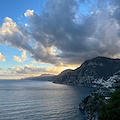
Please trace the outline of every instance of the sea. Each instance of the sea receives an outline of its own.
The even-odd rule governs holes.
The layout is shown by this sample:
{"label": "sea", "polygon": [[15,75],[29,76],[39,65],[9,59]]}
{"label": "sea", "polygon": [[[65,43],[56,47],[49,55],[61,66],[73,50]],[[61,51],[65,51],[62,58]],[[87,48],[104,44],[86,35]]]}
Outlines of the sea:
{"label": "sea", "polygon": [[52,83],[53,82],[42,81],[22,80],[0,80],[0,120],[86,120],[86,118],[83,112],[79,110],[79,103],[88,95],[89,95],[93,88],[89,87],[77,86],[58,84]]}

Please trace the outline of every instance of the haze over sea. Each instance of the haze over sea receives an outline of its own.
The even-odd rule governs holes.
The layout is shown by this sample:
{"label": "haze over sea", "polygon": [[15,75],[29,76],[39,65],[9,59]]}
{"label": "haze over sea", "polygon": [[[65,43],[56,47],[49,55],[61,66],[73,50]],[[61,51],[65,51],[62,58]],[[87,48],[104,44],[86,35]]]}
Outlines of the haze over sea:
{"label": "haze over sea", "polygon": [[0,120],[85,120],[83,113],[79,111],[78,107],[80,102],[85,96],[89,95],[90,91],[94,88],[87,87],[83,87],[73,86],[69,85],[55,84],[51,82],[40,81],[20,80],[0,80]]}

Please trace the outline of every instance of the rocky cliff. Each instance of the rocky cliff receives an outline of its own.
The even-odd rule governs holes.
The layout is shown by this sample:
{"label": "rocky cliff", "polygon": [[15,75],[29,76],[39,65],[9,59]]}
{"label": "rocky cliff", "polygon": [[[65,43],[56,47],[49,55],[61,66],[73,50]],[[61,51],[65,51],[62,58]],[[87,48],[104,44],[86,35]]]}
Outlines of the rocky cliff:
{"label": "rocky cliff", "polygon": [[71,84],[78,85],[96,86],[102,86],[111,87],[113,83],[117,81],[119,79],[120,71],[120,59],[114,59],[103,57],[98,57],[94,58],[90,60],[85,61],[81,66],[74,70],[66,70],[62,72],[62,73],[55,77],[54,82],[55,83]]}

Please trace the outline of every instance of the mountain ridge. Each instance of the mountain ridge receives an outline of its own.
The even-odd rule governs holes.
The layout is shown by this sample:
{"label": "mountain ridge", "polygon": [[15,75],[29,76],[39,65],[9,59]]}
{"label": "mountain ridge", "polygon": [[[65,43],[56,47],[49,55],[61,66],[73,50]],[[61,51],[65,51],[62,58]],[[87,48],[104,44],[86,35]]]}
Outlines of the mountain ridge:
{"label": "mountain ridge", "polygon": [[116,80],[119,77],[120,73],[120,59],[116,59],[104,57],[98,56],[98,57],[90,59],[91,60],[86,60],[82,65],[74,70],[71,70],[67,72],[67,73],[63,75],[59,74],[54,80],[53,82],[56,83],[70,84],[79,85],[96,86],[103,86],[107,85],[107,87],[110,87]]}
{"label": "mountain ridge", "polygon": [[44,74],[40,76],[35,77],[23,78],[26,80],[34,80],[47,81],[51,81],[55,83],[66,84],[78,85],[87,86],[95,86],[112,87],[114,84],[114,86],[118,85],[115,83],[119,83],[120,79],[120,59],[115,59],[106,57],[98,56],[98,57],[87,60],[81,64],[82,65],[74,70],[68,69],[63,71],[58,75]]}
{"label": "mountain ridge", "polygon": [[35,76],[24,78],[20,79],[23,80],[32,80],[45,81],[52,81],[52,79],[57,75],[49,74],[42,74],[39,76]]}

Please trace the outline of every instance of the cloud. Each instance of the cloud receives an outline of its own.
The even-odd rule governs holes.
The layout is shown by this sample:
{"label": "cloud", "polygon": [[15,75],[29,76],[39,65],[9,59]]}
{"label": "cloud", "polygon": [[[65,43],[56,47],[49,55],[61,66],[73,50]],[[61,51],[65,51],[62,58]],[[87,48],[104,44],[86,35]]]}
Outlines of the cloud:
{"label": "cloud", "polygon": [[26,56],[26,51],[23,51],[22,55],[20,56],[22,57],[16,56],[14,56],[14,60],[18,62],[22,62],[26,61],[27,55]]}
{"label": "cloud", "polygon": [[32,61],[33,64],[37,64],[37,62],[36,61]]}
{"label": "cloud", "polygon": [[[33,56],[36,60],[40,60],[54,64],[56,65],[56,61],[60,61],[64,64],[70,64],[79,63],[87,59],[101,55],[111,57],[116,54],[116,55],[119,54],[120,49],[119,38],[118,34],[120,29],[120,27],[118,23],[114,17],[113,17],[109,7],[104,8],[105,5],[108,5],[107,1],[101,2],[97,1],[97,4],[93,2],[89,9],[93,8],[92,9],[92,14],[91,15],[91,11],[86,14],[81,17],[81,13],[79,16],[79,6],[77,2],[73,0],[70,2],[67,0],[63,0],[59,1],[53,0],[52,2],[49,0],[46,4],[46,8],[45,12],[44,12],[39,15],[35,14],[31,17],[29,17],[29,25],[31,25],[31,33],[35,40],[35,41],[39,43],[39,47],[37,47],[36,52],[40,54],[34,54]],[[55,46],[61,53],[59,53],[52,59],[52,54],[48,52],[51,47]],[[39,49],[41,46],[46,50],[47,54],[42,54],[45,56],[41,57],[43,56],[37,51],[44,51]],[[79,18],[78,22],[75,22],[77,18]],[[94,8],[93,10],[94,3],[95,5],[95,10]],[[97,11],[96,8],[97,8],[99,9]],[[58,62],[60,66],[60,62]]]}
{"label": "cloud", "polygon": [[56,75],[58,75],[63,69],[63,67],[57,67],[51,66],[46,68],[46,72],[49,74],[50,73]]}
{"label": "cloud", "polygon": [[16,56],[14,56],[14,60],[18,62],[24,62],[26,60],[24,59],[20,59],[20,57]]}
{"label": "cloud", "polygon": [[[88,0],[47,0],[45,8],[40,14],[36,14],[33,10],[28,9],[24,14],[28,21],[27,25],[29,25],[27,29],[21,26],[16,24],[11,18],[6,17],[2,26],[0,29],[0,44],[7,44],[13,47],[27,51],[31,56],[33,58],[37,61],[52,64],[56,66],[79,64],[85,60],[97,56],[116,57],[120,56],[120,13],[120,4],[119,0],[94,0],[96,1]],[[86,9],[85,13],[82,5]]]}
{"label": "cloud", "polygon": [[20,79],[21,78],[20,74],[18,77],[18,74],[16,75],[17,74],[13,74],[9,71],[0,71],[0,79]]}
{"label": "cloud", "polygon": [[4,61],[3,62],[5,61],[5,56],[1,54],[1,51],[0,53],[0,61]]}
{"label": "cloud", "polygon": [[34,76],[44,74],[51,74],[49,73],[56,75],[54,74],[59,74],[62,70],[62,68],[60,67],[52,67],[54,66],[44,68],[36,66],[30,65],[24,65],[26,66],[21,66],[9,68],[9,70],[11,73],[12,74],[20,76],[23,75],[24,76],[28,75],[26,76]]}
{"label": "cloud", "polygon": [[26,18],[27,17],[32,16],[34,14],[34,10],[32,10],[28,9],[24,14]]}
{"label": "cloud", "polygon": [[9,68],[9,70],[12,75],[23,76],[28,76],[26,77],[33,76],[40,76],[42,74],[50,74],[57,75],[63,71],[63,70],[68,69],[74,69],[79,66],[75,65],[70,66],[72,65],[64,66],[55,66],[57,67],[53,66],[45,67],[40,67],[36,65],[37,66],[33,66],[33,64],[29,64],[31,65],[20,66]]}
{"label": "cloud", "polygon": [[0,29],[0,43],[3,44],[8,45],[12,47],[18,48],[19,50],[24,49],[22,50],[27,50],[31,52],[32,52],[32,48],[29,44],[30,38],[28,31],[27,31],[21,26],[19,26],[14,22],[13,21],[11,18],[7,17],[4,19],[4,22],[1,28]]}
{"label": "cloud", "polygon": [[[1,44],[10,45],[12,47],[18,48],[20,50],[24,50],[29,52],[31,56],[32,57],[36,59],[38,61],[44,62],[46,63],[57,64],[60,63],[56,60],[58,60],[58,58],[54,56],[56,55],[51,54],[51,50],[52,46],[51,48],[49,47],[45,48],[41,43],[37,42],[29,32],[30,31],[25,30],[22,26],[18,26],[15,22],[13,22],[11,18],[6,17],[2,26],[0,29],[0,42]],[[19,59],[18,56],[17,59]]]}
{"label": "cloud", "polygon": [[25,52],[24,50],[21,56],[23,59],[26,58],[27,58],[26,50]]}
{"label": "cloud", "polygon": [[25,24],[26,27],[30,25],[26,24]]}
{"label": "cloud", "polygon": [[14,67],[10,69],[12,72],[13,73],[17,73],[19,75],[23,75],[27,74],[31,75],[38,74],[39,73],[40,75],[41,70],[43,73],[45,69],[44,68],[40,68],[36,66],[35,67],[26,65],[27,66],[21,67],[23,66]]}

